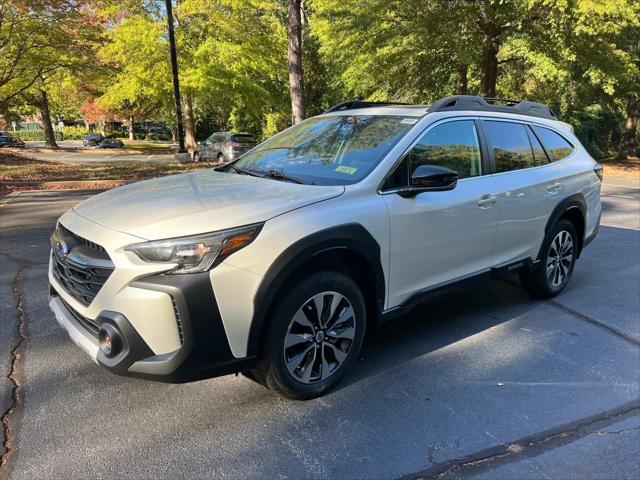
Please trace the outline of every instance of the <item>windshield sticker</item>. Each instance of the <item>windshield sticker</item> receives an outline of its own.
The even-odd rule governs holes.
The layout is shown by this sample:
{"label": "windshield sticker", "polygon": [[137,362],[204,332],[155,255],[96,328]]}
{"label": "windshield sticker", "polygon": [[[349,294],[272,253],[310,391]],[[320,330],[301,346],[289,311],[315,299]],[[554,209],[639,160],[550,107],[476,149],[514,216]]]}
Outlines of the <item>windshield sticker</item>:
{"label": "windshield sticker", "polygon": [[357,171],[357,168],[341,165],[336,168],[335,171],[338,172],[347,174],[352,175]]}
{"label": "windshield sticker", "polygon": [[419,119],[411,118],[405,118],[399,123],[403,124],[407,124],[411,125],[415,124],[418,120]]}

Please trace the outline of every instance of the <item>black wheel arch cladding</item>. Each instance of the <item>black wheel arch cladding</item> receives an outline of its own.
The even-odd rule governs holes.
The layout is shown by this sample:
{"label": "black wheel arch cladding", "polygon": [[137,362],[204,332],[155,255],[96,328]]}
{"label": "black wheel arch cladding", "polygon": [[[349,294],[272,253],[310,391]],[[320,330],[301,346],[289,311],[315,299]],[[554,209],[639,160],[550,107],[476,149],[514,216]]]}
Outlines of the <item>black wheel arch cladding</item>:
{"label": "black wheel arch cladding", "polygon": [[[577,251],[577,257],[579,257],[584,244],[584,238],[585,234],[587,205],[584,197],[580,192],[567,197],[557,204],[550,216],[545,227],[545,235],[549,232],[560,219],[568,216],[568,220],[574,223],[578,242]],[[576,225],[574,221],[576,215],[582,225]],[[540,251],[537,259],[541,259],[544,252]]]}
{"label": "black wheel arch cladding", "polygon": [[338,226],[319,231],[297,241],[282,252],[271,265],[264,277],[254,299],[254,315],[249,335],[247,355],[257,355],[262,332],[270,309],[278,293],[287,280],[293,275],[306,263],[323,254],[334,250],[364,258],[373,273],[373,280],[376,311],[367,313],[379,317],[383,309],[385,292],[385,280],[381,262],[381,251],[380,246],[370,233],[361,225],[356,223],[351,223]]}

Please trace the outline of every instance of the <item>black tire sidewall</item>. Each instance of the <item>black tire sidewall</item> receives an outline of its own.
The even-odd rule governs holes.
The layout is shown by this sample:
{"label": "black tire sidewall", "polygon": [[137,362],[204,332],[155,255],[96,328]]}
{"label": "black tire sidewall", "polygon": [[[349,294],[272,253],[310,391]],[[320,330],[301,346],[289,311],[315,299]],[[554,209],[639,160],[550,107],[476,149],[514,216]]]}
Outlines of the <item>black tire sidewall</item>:
{"label": "black tire sidewall", "polygon": [[[549,232],[545,238],[541,255],[541,262],[536,281],[540,282],[540,286],[548,296],[554,296],[560,293],[568,284],[571,278],[576,263],[578,246],[577,239],[577,233],[572,223],[567,220],[559,220]],[[555,287],[551,286],[547,277],[546,268],[547,260],[550,246],[555,237],[563,230],[569,232],[572,238],[573,244],[573,259],[568,273],[565,279],[559,286]]]}
{"label": "black tire sidewall", "polygon": [[[312,275],[296,284],[284,295],[280,298],[268,319],[269,327],[264,338],[262,353],[259,362],[259,370],[268,387],[290,398],[297,399],[309,399],[320,395],[333,386],[346,372],[358,356],[364,338],[366,326],[366,311],[364,298],[356,283],[347,276],[338,272],[320,272]],[[325,291],[335,291],[345,296],[351,304],[355,312],[356,330],[354,341],[350,348],[347,358],[330,377],[323,381],[311,384],[304,384],[294,379],[289,373],[286,367],[283,352],[283,343],[291,320],[296,312],[307,300],[315,295]]]}

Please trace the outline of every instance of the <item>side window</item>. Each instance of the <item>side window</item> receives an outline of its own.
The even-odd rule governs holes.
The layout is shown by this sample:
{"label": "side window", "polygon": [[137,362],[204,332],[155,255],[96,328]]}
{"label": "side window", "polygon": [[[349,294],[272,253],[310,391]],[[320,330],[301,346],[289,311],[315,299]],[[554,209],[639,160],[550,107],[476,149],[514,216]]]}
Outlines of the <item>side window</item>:
{"label": "side window", "polygon": [[544,165],[549,163],[549,160],[540,142],[536,136],[529,127],[527,131],[532,148],[534,157],[535,165]]}
{"label": "side window", "polygon": [[533,126],[533,129],[538,137],[544,145],[552,161],[557,161],[567,157],[573,152],[574,148],[572,144],[571,144],[560,135],[553,131],[543,127]]}
{"label": "side window", "polygon": [[411,173],[419,166],[427,164],[445,167],[457,172],[460,179],[481,175],[481,158],[478,138],[473,120],[462,120],[443,123],[429,130],[414,146],[394,172],[387,180],[384,189],[398,188],[408,185]]}
{"label": "side window", "polygon": [[473,120],[447,122],[430,129],[411,150],[406,158],[409,163],[409,172],[413,172],[418,167],[425,164],[445,167],[457,172],[460,178],[466,178],[481,175],[481,165],[480,148]]}
{"label": "side window", "polygon": [[531,145],[524,125],[517,123],[497,121],[484,121],[485,130],[492,148],[495,160],[496,173],[511,171],[535,166],[535,162]]}

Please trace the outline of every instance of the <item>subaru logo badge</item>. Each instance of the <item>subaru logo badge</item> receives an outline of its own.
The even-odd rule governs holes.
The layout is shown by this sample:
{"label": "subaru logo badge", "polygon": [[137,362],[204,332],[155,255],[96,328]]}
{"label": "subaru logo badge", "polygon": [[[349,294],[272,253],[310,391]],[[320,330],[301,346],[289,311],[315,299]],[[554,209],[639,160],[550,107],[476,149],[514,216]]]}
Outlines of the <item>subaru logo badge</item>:
{"label": "subaru logo badge", "polygon": [[64,259],[68,256],[69,251],[66,244],[64,242],[60,241],[56,241],[55,245],[55,249],[56,257],[57,255],[60,259]]}

